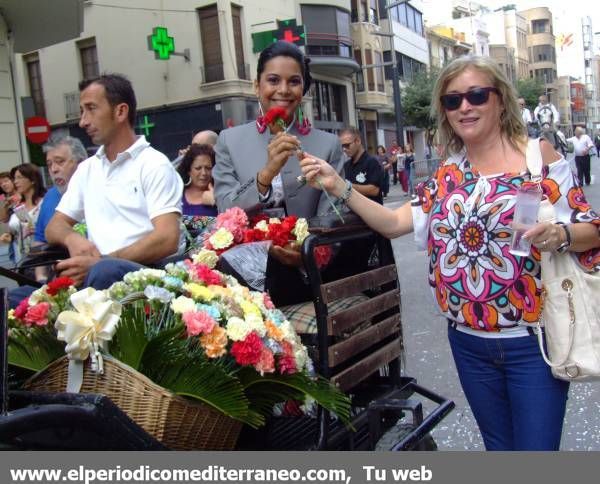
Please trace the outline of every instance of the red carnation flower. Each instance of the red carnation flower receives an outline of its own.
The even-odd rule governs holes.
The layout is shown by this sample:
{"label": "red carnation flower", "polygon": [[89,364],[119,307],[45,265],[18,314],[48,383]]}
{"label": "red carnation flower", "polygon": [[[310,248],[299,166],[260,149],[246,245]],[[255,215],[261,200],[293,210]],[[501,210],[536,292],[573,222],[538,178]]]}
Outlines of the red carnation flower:
{"label": "red carnation flower", "polygon": [[299,217],[293,216],[286,216],[281,222],[282,227],[288,232],[292,233],[291,232],[294,228],[297,222],[298,218]]}
{"label": "red carnation flower", "polygon": [[67,277],[61,277],[49,282],[46,290],[47,294],[51,296],[55,296],[59,291],[63,289],[67,289],[75,283],[71,278]]}
{"label": "red carnation flower", "polygon": [[256,332],[252,331],[244,340],[234,342],[231,348],[231,353],[238,364],[243,366],[256,365],[261,359],[263,344],[261,339]]}
{"label": "red carnation flower", "polygon": [[195,267],[196,274],[199,280],[203,282],[207,285],[217,285],[219,286],[223,284],[222,281],[221,276],[207,266],[203,264],[196,264]]}
{"label": "red carnation flower", "polygon": [[282,107],[274,107],[269,109],[265,115],[264,120],[265,124],[270,125],[274,124],[279,118],[286,123],[287,117],[288,119],[288,114],[286,109]]}
{"label": "red carnation flower", "polygon": [[268,222],[269,221],[269,217],[265,214],[263,212],[252,217],[251,222],[251,226],[254,227],[260,222],[263,221],[263,220]]}
{"label": "red carnation flower", "polygon": [[316,264],[318,268],[322,268],[326,266],[330,262],[332,255],[332,248],[328,245],[323,245],[321,246],[316,246],[313,252]]}
{"label": "red carnation flower", "polygon": [[281,247],[285,246],[290,239],[290,235],[281,224],[270,224],[268,230],[267,234],[267,238],[272,241],[275,246],[279,246]]}
{"label": "red carnation flower", "polygon": [[14,311],[14,316],[19,319],[23,320],[29,308],[29,299],[28,297],[24,299],[17,305],[17,306]]}
{"label": "red carnation flower", "polygon": [[288,341],[282,342],[283,355],[280,355],[278,362],[279,372],[282,374],[292,374],[297,372],[296,362],[292,346]]}
{"label": "red carnation flower", "polygon": [[262,231],[258,229],[247,229],[244,233],[244,238],[243,242],[246,243],[261,241],[265,240],[265,232]]}

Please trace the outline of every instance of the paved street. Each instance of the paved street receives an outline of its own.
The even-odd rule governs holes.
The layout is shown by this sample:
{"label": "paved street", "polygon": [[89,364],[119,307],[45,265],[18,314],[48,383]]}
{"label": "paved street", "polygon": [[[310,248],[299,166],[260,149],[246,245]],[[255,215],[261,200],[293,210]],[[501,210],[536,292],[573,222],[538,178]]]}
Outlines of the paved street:
{"label": "paved street", "polygon": [[[457,408],[435,429],[434,436],[440,450],[485,450],[475,421],[460,386],[446,336],[446,321],[438,314],[427,280],[427,261],[425,252],[416,251],[411,234],[394,240],[393,244],[402,290],[403,324],[406,355],[405,374],[416,377],[420,384],[454,400]],[[563,433],[561,450],[600,450],[600,382],[574,384],[571,388]],[[592,157],[592,170],[596,183],[585,190],[587,198],[596,209],[600,209],[600,159]],[[409,199],[402,196],[402,188],[393,185],[386,202],[387,206],[395,206]]]}

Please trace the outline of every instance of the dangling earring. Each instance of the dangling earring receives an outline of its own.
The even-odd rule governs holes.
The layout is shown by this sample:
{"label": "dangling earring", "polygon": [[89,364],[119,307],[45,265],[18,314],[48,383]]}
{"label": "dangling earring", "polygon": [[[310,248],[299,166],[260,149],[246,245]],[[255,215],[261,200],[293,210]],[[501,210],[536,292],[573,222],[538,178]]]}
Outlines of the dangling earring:
{"label": "dangling earring", "polygon": [[267,126],[264,120],[264,113],[260,99],[257,99],[259,111],[259,115],[256,120],[256,126],[259,133],[263,133],[266,130]]}
{"label": "dangling earring", "polygon": [[301,102],[297,108],[295,113],[296,123],[296,129],[301,135],[305,135],[309,134],[311,129],[311,125],[308,119],[303,112]]}
{"label": "dangling earring", "polygon": [[191,177],[189,177],[187,182],[183,185],[185,186],[186,186],[186,187],[191,185]]}

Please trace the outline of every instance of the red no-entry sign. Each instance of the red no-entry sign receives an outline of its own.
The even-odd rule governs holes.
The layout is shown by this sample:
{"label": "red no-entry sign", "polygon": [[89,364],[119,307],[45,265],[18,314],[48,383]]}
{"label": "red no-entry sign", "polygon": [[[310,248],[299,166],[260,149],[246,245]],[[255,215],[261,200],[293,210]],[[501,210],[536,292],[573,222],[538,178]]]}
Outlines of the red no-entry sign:
{"label": "red no-entry sign", "polygon": [[44,143],[48,140],[50,133],[50,126],[48,122],[44,117],[38,116],[34,116],[29,118],[25,122],[25,133],[28,140],[33,143],[38,144]]}

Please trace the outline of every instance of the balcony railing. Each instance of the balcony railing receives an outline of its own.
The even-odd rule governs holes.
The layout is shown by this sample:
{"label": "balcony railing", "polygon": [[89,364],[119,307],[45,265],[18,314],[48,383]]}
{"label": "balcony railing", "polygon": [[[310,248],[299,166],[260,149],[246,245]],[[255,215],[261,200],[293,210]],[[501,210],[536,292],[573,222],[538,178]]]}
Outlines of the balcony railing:
{"label": "balcony railing", "polygon": [[352,57],[352,52],[351,48],[352,44],[352,39],[345,36],[340,36],[334,33],[325,33],[309,32],[306,37],[306,51],[309,56],[339,56],[348,58]]}

